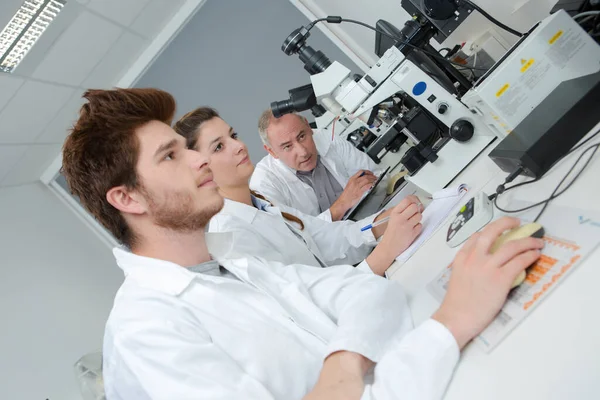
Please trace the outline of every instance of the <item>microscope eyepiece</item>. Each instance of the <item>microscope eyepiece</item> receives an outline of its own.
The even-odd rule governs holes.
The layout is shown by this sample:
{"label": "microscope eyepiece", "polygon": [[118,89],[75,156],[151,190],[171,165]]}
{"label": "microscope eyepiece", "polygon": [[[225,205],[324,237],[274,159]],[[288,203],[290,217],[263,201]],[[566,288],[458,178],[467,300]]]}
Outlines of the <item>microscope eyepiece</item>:
{"label": "microscope eyepiece", "polygon": [[287,99],[288,100],[275,101],[271,103],[271,109],[274,117],[279,118],[287,114],[295,112],[294,106],[291,100]]}
{"label": "microscope eyepiece", "polygon": [[310,84],[289,90],[289,99],[277,101],[271,103],[271,109],[275,118],[279,118],[284,115],[295,112],[299,112],[312,109],[317,103],[316,97],[312,85]]}

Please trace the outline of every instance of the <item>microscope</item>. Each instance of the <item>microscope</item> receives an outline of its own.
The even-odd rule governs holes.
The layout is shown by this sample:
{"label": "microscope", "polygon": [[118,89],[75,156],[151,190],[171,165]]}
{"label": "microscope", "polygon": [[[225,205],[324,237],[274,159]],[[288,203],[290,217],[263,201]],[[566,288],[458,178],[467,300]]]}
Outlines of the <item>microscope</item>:
{"label": "microscope", "polygon": [[[289,90],[289,99],[273,102],[271,108],[276,118],[288,113],[311,110],[320,133],[350,141],[353,145],[370,156],[377,163],[382,163],[393,169],[399,165],[408,171],[407,179],[425,191],[432,193],[445,187],[498,136],[482,120],[460,101],[460,97],[472,88],[472,82],[456,68],[431,54],[440,54],[428,43],[432,39],[449,34],[473,10],[467,7],[461,8],[451,1],[424,1],[425,9],[419,8],[410,0],[403,0],[402,7],[412,11],[414,16],[400,30],[383,20],[378,21],[375,49],[380,58],[364,76],[353,75],[349,69],[337,61],[331,61],[322,51],[317,51],[307,44],[312,24],[295,30],[283,42],[282,51],[287,55],[298,55],[310,77],[311,84]],[[341,22],[341,17],[327,17],[327,23]],[[453,25],[443,24],[444,30],[440,31],[440,23],[448,19]]]}

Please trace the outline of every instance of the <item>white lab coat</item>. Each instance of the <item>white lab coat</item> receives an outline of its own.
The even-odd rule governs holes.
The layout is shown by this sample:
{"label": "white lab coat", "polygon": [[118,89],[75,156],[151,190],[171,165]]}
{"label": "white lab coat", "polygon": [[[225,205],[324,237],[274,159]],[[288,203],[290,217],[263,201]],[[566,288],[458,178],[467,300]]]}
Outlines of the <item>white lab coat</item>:
{"label": "white lab coat", "polygon": [[[254,207],[238,202],[226,199],[222,210],[212,218],[209,224],[208,232],[233,232],[233,246],[240,256],[255,256],[285,264],[302,264],[320,267],[318,259],[325,265],[356,264],[361,263],[368,255],[376,244],[376,240],[371,230],[361,232],[360,228],[373,222],[374,216],[356,222],[350,221],[328,222],[284,206],[275,207],[264,201],[253,196]],[[286,212],[296,216],[303,221],[304,229],[300,230],[299,226],[284,219],[281,212]],[[360,267],[365,268],[364,262]]]}
{"label": "white lab coat", "polygon": [[404,294],[398,284],[348,266],[337,266],[325,269],[299,265],[287,266],[269,263],[257,258],[228,259],[226,250],[228,241],[219,236],[216,252],[208,233],[211,251],[222,265],[240,279],[195,273],[170,262],[137,256],[118,248],[113,252],[127,278],[118,292],[106,328],[104,346],[104,377],[107,400],[187,400],[196,399],[248,400],[301,399],[316,383],[324,358],[336,351],[351,351],[361,354],[377,363],[372,384],[367,385],[362,400],[427,400],[441,398],[460,355],[455,340],[444,326],[430,319],[414,330]]}
{"label": "white lab coat", "polygon": [[[309,215],[316,216],[327,221],[332,221],[331,213],[328,209],[321,213],[317,196],[312,188],[297,177],[296,172],[279,160],[267,155],[258,163],[250,180],[251,189],[261,194],[278,206],[284,205]],[[350,178],[360,170],[370,170],[379,176],[384,170],[372,161],[367,154],[358,150],[350,143],[337,137],[332,141],[328,133],[320,130],[314,130],[313,137],[322,162],[341,186],[345,188]],[[388,176],[379,184],[386,188]]]}

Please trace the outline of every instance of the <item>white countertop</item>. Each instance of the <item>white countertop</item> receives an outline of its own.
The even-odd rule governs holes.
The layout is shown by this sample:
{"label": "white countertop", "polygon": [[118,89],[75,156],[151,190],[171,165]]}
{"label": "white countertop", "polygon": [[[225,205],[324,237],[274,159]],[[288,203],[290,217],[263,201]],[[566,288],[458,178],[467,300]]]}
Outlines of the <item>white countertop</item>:
{"label": "white countertop", "polygon": [[[597,249],[587,258],[527,316],[523,322],[489,354],[475,344],[470,344],[465,350],[446,395],[446,400],[535,399],[600,399],[600,316],[597,308],[600,304],[600,250]],[[390,279],[401,281],[407,292],[415,324],[419,324],[430,316],[439,305],[425,287],[451,262],[458,249],[450,249],[444,240],[450,220],[466,201],[481,189],[490,195],[506,176],[486,155],[481,155],[454,181],[471,185],[471,190],[436,233],[403,265],[392,265]],[[600,150],[573,187],[562,196],[554,200],[552,204],[600,211]],[[561,162],[539,182],[516,189],[501,196],[499,204],[504,205],[509,197],[530,201],[539,201],[547,198],[578,157],[579,151]],[[589,143],[600,142],[599,135]],[[543,215],[539,222],[544,225]]]}

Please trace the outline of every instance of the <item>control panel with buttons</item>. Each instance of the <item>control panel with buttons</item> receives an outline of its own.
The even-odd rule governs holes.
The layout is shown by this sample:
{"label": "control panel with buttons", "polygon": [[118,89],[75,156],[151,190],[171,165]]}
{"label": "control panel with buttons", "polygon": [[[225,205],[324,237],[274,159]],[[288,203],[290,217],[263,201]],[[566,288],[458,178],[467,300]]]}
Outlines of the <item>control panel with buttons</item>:
{"label": "control panel with buttons", "polygon": [[475,197],[470,199],[459,211],[450,225],[448,229],[446,241],[450,247],[456,247],[465,241],[474,233],[478,231],[490,222],[493,217],[493,204],[484,192],[480,192]]}

